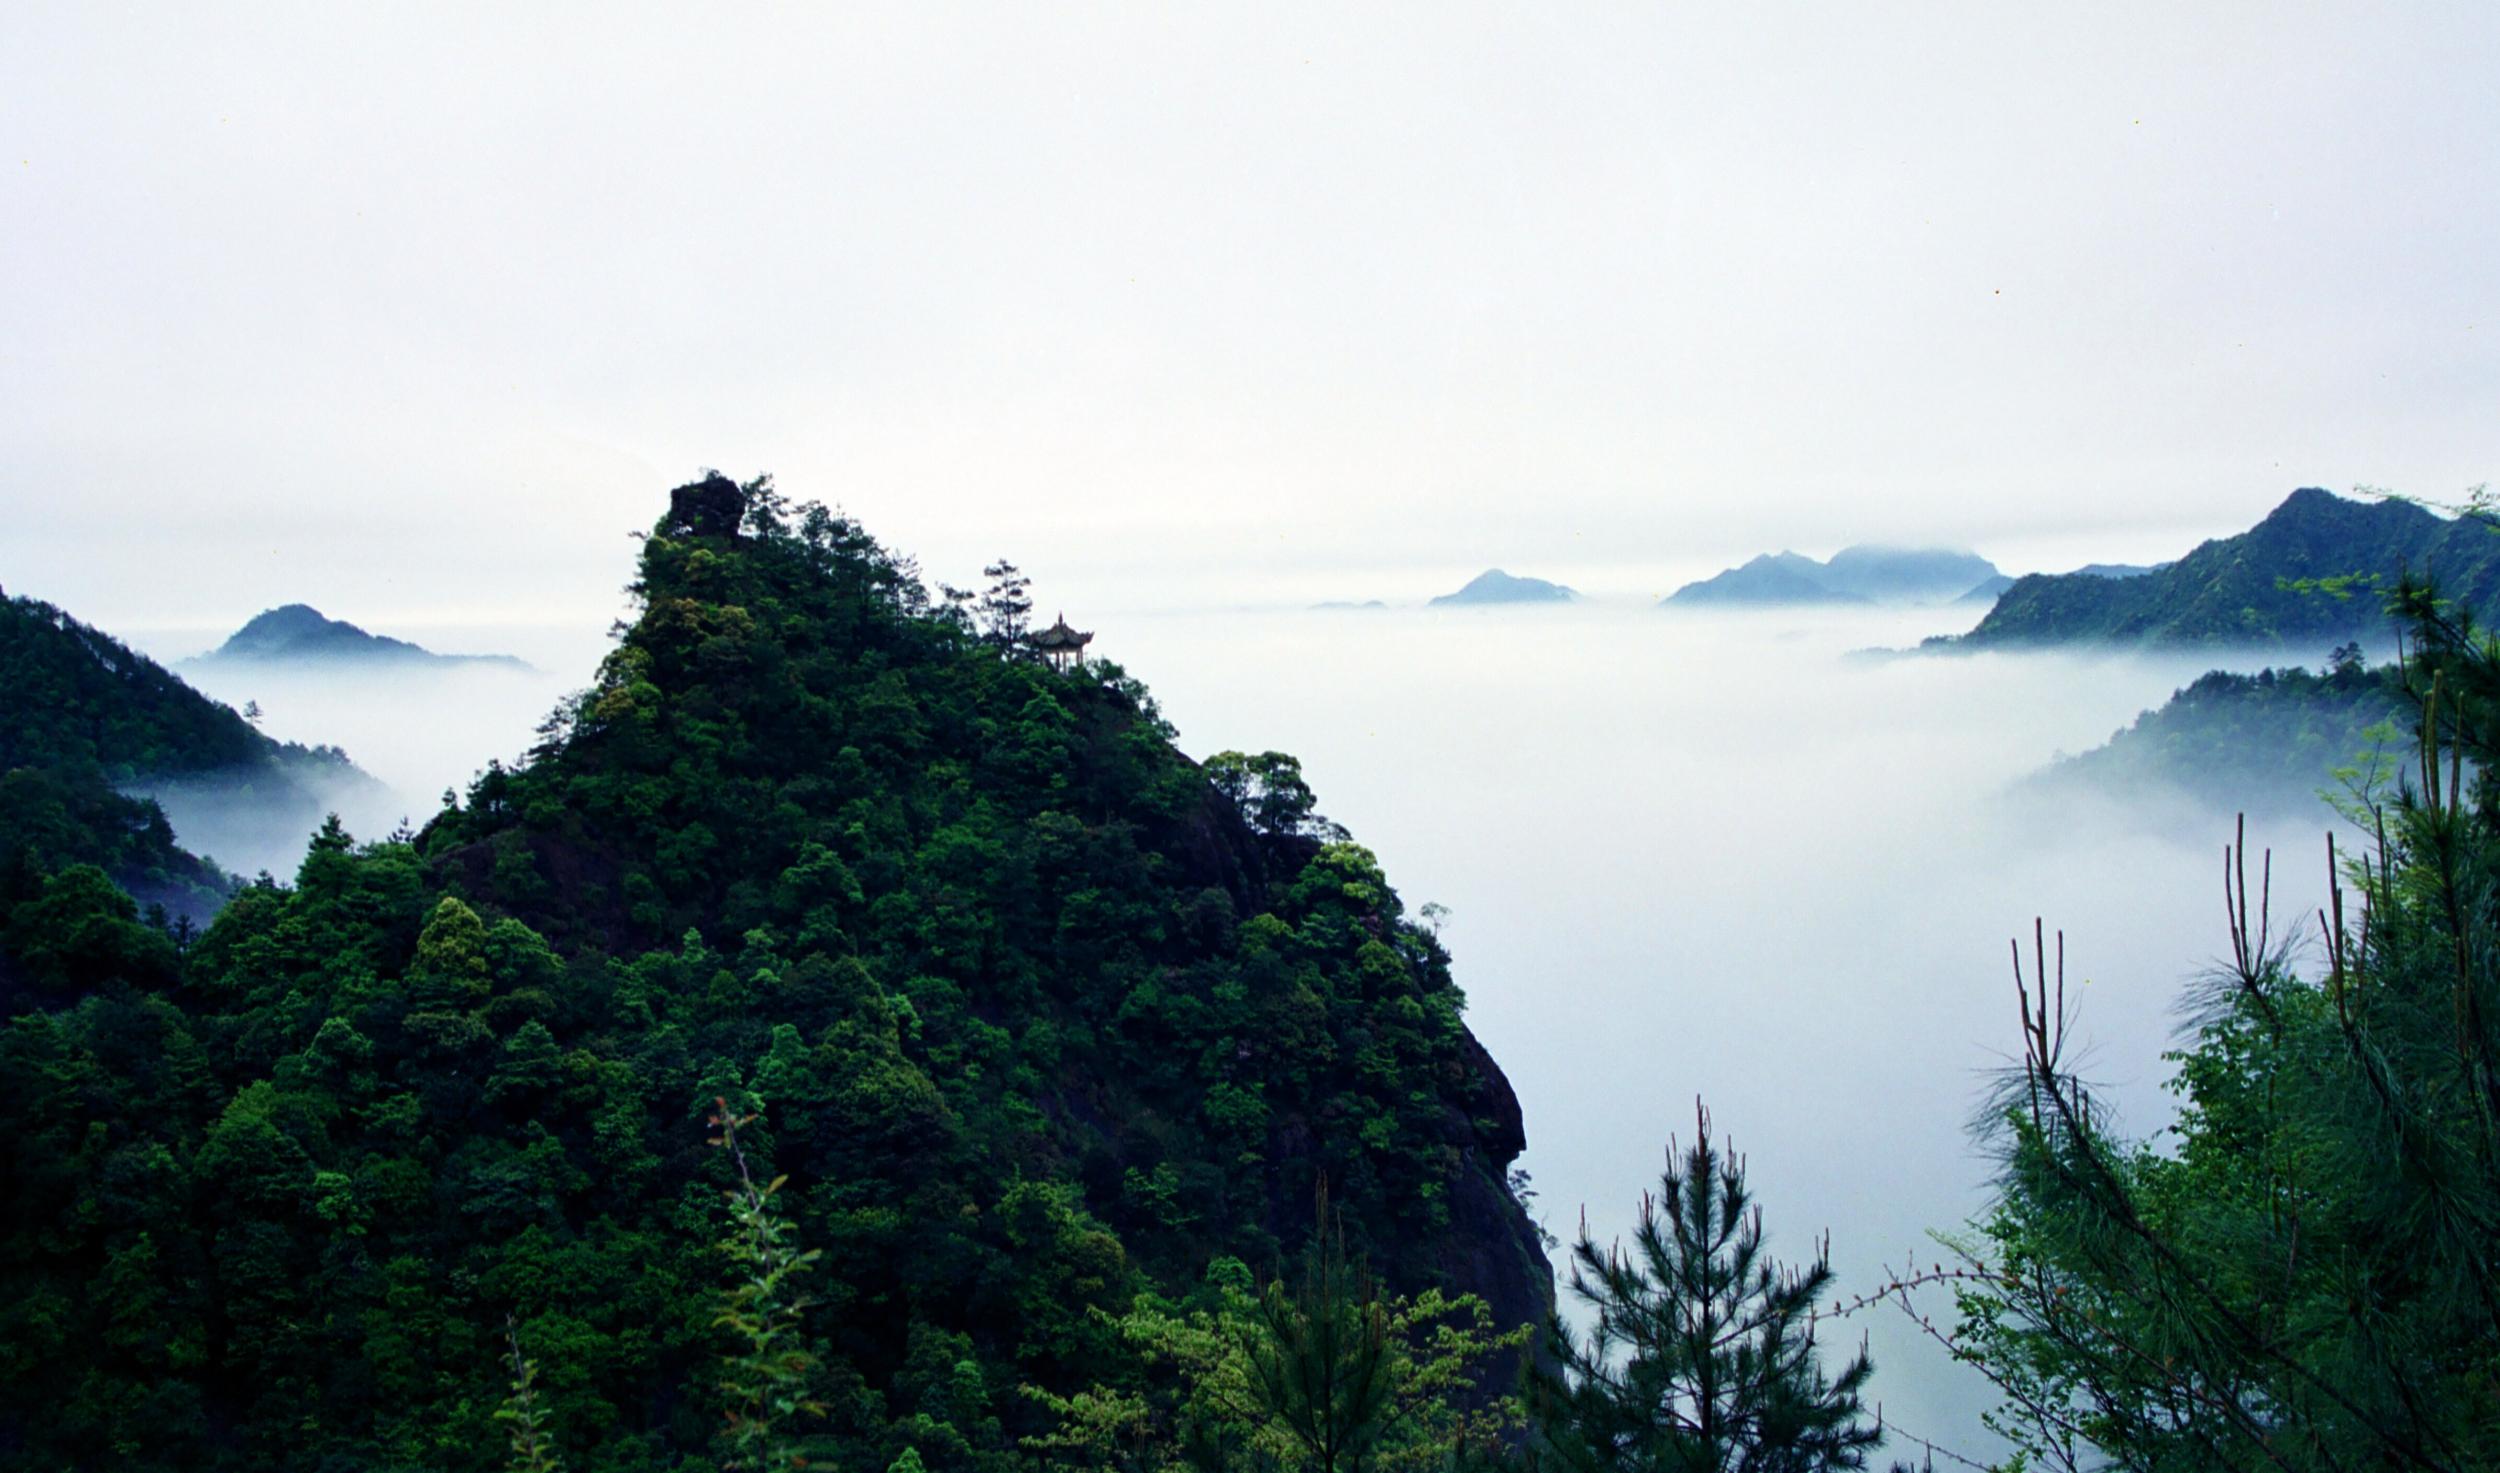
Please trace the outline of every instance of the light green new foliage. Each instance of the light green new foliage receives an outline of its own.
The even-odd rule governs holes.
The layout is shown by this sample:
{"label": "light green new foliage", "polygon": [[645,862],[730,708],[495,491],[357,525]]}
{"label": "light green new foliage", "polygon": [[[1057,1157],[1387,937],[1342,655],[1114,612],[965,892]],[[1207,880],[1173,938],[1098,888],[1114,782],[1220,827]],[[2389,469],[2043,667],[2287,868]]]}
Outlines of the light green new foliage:
{"label": "light green new foliage", "polygon": [[1060,1419],[1054,1432],[1025,1440],[1028,1448],[1089,1466],[1142,1470],[1185,1465],[1212,1473],[1251,1468],[1333,1473],[1392,1473],[1440,1466],[1458,1449],[1496,1445],[1521,1424],[1516,1397],[1483,1397],[1481,1389],[1527,1343],[1528,1327],[1498,1333],[1482,1300],[1432,1291],[1411,1298],[1383,1296],[1365,1266],[1348,1257],[1340,1233],[1323,1228],[1305,1251],[1297,1276],[1254,1290],[1245,1266],[1229,1258],[1211,1265],[1202,1307],[1184,1308],[1145,1294],[1117,1324],[1123,1337],[1160,1376],[1145,1390],[1098,1387],[1066,1397],[1028,1386],[1025,1393]]}
{"label": "light green new foliage", "polygon": [[511,1458],[506,1465],[508,1473],[561,1473],[563,1463],[555,1453],[548,1426],[549,1414],[536,1392],[537,1365],[521,1353],[517,1327],[507,1318],[507,1338],[511,1371],[510,1390],[503,1406],[494,1413],[496,1420],[509,1426]]}
{"label": "light green new foliage", "polygon": [[709,1143],[729,1154],[739,1181],[728,1193],[731,1231],[721,1247],[737,1266],[737,1281],[726,1291],[715,1324],[729,1333],[737,1347],[723,1359],[720,1377],[727,1419],[722,1438],[728,1470],[759,1470],[808,1466],[791,1428],[798,1416],[822,1417],[826,1408],[809,1393],[818,1368],[801,1335],[801,1319],[807,1305],[793,1282],[819,1257],[819,1250],[797,1248],[792,1227],[777,1214],[774,1200],[786,1178],[758,1184],[737,1135],[758,1116],[732,1113],[725,1099],[718,1099],[709,1123],[719,1132]]}

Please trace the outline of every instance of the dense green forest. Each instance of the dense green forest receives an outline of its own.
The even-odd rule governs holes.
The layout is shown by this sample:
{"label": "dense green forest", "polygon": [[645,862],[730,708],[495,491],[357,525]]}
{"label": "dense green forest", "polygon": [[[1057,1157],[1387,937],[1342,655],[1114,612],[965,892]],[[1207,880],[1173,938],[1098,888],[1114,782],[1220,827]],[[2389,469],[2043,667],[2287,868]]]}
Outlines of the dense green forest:
{"label": "dense green forest", "polygon": [[[1511,1168],[1524,1146],[1518,1101],[1465,1024],[1447,953],[1280,752],[1183,758],[1143,687],[1106,661],[1055,666],[1032,651],[1023,577],[1001,562],[978,593],[934,587],[844,517],[716,476],[680,489],[643,544],[631,619],[592,687],[562,705],[521,764],[493,767],[419,831],[364,843],[327,824],[290,881],[245,884],[201,934],[146,913],[80,845],[129,817],[64,810],[0,869],[0,1468],[77,1468],[1118,1470],[1640,1473],[1864,1468],[1888,1442],[1851,1317],[1896,1306],[1997,1387],[2006,1468],[2470,1470],[2500,1466],[2500,666],[2500,645],[2410,580],[2390,592],[2411,652],[2398,673],[2260,678],[2246,704],[2383,701],[2416,732],[2405,773],[2381,790],[2382,848],[2349,857],[2306,972],[2237,854],[2229,968],[2203,991],[2177,1053],[2177,1131],[2126,1139],[2075,1072],[2068,1002],[2044,931],[2018,975],[2021,1050],[1981,1113],[2002,1173],[1990,1212],[1948,1237],[1955,1259],[1845,1299],[1826,1258],[1774,1263],[1744,1169],[1702,1113],[1623,1242],[1571,1245],[1568,1320]],[[11,750],[13,786],[107,759],[74,733],[152,729],[128,705],[191,709],[144,673]]]}
{"label": "dense green forest", "polygon": [[2035,781],[2048,791],[2088,787],[2104,793],[2163,802],[2187,798],[2209,813],[2305,814],[2316,810],[2322,794],[2337,800],[2387,777],[2392,755],[2406,744],[2405,722],[2414,704],[2399,666],[2365,667],[2357,646],[2345,646],[2319,672],[2296,666],[2247,674],[2217,670],[2205,674],[2098,747],[2054,764]]}
{"label": "dense green forest", "polygon": [[2397,580],[2407,573],[2436,579],[2447,595],[2469,607],[2488,610],[2500,596],[2500,542],[2489,510],[2478,506],[2449,518],[2398,498],[2362,503],[2309,487],[2297,491],[2247,533],[2204,543],[2178,561],[2128,579],[2079,574],[2025,576],[2008,588],[1969,634],[1927,641],[1930,648],[1966,649],[2080,643],[2318,648],[2357,638],[2382,647],[2391,629],[2383,604]]}

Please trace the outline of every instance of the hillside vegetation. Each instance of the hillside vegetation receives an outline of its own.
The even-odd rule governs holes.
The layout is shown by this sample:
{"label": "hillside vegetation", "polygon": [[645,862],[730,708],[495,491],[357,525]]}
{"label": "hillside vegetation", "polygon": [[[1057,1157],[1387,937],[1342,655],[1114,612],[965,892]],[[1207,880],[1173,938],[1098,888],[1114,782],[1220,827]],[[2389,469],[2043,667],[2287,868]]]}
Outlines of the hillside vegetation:
{"label": "hillside vegetation", "polygon": [[2040,778],[2045,787],[2087,786],[2132,798],[2191,799],[2210,812],[2310,813],[2317,811],[2321,793],[2338,792],[2346,779],[2365,785],[2384,764],[2382,753],[2403,746],[2402,727],[2415,705],[2395,665],[2369,670],[2354,647],[2322,673],[2295,666],[2246,674],[2216,670],[2200,677],[2097,748],[2057,763]]}
{"label": "hillside vegetation", "polygon": [[2382,606],[2405,573],[2436,580],[2444,595],[2470,608],[2488,609],[2500,595],[2500,531],[2486,512],[2447,518],[2403,500],[2357,502],[2311,487],[2296,492],[2247,533],[2204,543],[2182,559],[2138,576],[2030,575],[2014,582],[1966,636],[1928,641],[1930,647],[1974,648],[2083,643],[2321,648],[2354,638],[2383,647],[2393,629]]}

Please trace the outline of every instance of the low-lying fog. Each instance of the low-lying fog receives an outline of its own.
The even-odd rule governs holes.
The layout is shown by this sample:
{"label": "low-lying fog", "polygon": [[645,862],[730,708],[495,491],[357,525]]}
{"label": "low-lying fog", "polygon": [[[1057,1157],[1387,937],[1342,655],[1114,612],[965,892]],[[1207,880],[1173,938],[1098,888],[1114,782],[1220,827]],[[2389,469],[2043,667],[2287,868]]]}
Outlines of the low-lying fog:
{"label": "low-lying fog", "polygon": [[[419,828],[438,810],[445,789],[463,789],[490,758],[512,762],[533,743],[536,727],[564,694],[587,685],[607,644],[602,621],[590,617],[576,627],[425,628],[409,633],[432,648],[516,653],[531,669],[490,664],[390,665],[242,662],[174,663],[204,647],[196,633],[140,631],[131,642],[171,666],[194,687],[239,709],[256,702],[262,731],[279,740],[339,747],[379,785],[338,784],[328,796],[344,822],[360,839],[382,838],[404,820]],[[306,837],[263,822],[213,788],[164,792],[158,796],[183,843],[238,874],[294,875]]]}
{"label": "low-lying fog", "polygon": [[[1874,1287],[1887,1268],[1942,1258],[1927,1234],[1961,1225],[1980,1201],[1987,1171],[1964,1131],[1984,1077],[2015,1044],[2007,943],[2038,915],[2067,934],[2070,979],[2099,1079],[2138,1129],[2160,1127],[2170,1107],[2160,1087],[2183,984],[2225,949],[2218,875],[2225,816],[2045,802],[2005,791],[2060,753],[2089,749],[2205,668],[2260,660],[2036,654],[1871,660],[1848,657],[1968,623],[1965,611],[1700,614],[1589,604],[1495,609],[1169,613],[1098,618],[1095,649],[1150,683],[1190,754],[1275,748],[1299,755],[1325,811],[1377,852],[1411,908],[1440,901],[1472,1021],[1525,1102],[1538,1213],[1567,1243],[1582,1212],[1601,1241],[1624,1230],[1672,1135],[1689,1140],[1696,1094],[1748,1158],[1776,1251],[1799,1256],[1826,1227],[1845,1292]],[[485,631],[447,648],[512,649],[541,665],[537,675],[490,670],[310,677],[213,670],[192,677],[222,699],[259,701],[273,736],[340,745],[396,793],[347,821],[364,838],[425,817],[490,757],[514,758],[560,694],[586,683],[605,641],[590,627]],[[1957,1448],[1977,1448],[1988,1391],[1887,1309],[1853,1319],[1873,1338],[1879,1396],[1897,1426]],[[2251,845],[2276,849],[2276,918],[2307,915],[2323,894],[2323,805],[2311,820],[2251,829]],[[230,867],[292,873],[293,860],[219,855]]]}
{"label": "low-lying fog", "polygon": [[[2218,874],[2228,820],[2178,812],[2089,811],[2003,793],[2057,754],[2093,747],[2203,669],[2231,660],[2031,654],[1865,661],[1846,656],[1968,623],[1962,611],[1705,614],[1587,606],[1172,616],[1103,624],[1095,648],[1149,681],[1193,756],[1232,746],[1295,752],[1327,812],[1378,853],[1410,907],[1438,900],[1475,1027],[1523,1099],[1540,1216],[1568,1244],[1583,1208],[1600,1242],[1624,1232],[1673,1135],[1690,1142],[1696,1094],[1747,1157],[1775,1250],[1799,1256],[1826,1227],[1845,1291],[1874,1287],[1886,1267],[1943,1258],[1926,1234],[1965,1222],[1988,1175],[1964,1131],[1984,1076],[2017,1045],[2007,940],[2040,916],[2067,933],[2070,983],[2095,1066],[2132,1125],[2151,1130],[2169,1114],[2161,1083],[2182,983],[2227,949]],[[1977,1447],[1988,1388],[1928,1346],[1895,1310],[1857,1316],[1874,1341],[1877,1395],[1900,1427],[1957,1448]],[[2316,819],[2249,835],[2276,848],[2276,918],[2301,916],[2324,892],[2324,806]]]}

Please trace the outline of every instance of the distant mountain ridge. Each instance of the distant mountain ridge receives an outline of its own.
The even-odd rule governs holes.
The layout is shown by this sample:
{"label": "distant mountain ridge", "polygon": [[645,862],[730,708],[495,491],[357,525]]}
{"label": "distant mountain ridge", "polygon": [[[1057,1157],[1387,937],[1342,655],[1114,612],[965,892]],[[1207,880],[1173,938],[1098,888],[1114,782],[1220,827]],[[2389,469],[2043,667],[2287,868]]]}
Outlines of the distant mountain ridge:
{"label": "distant mountain ridge", "polygon": [[346,621],[331,619],[309,605],[297,603],[268,610],[248,621],[215,650],[196,658],[196,662],[328,662],[409,665],[491,665],[519,669],[529,668],[523,661],[505,655],[452,655],[433,652],[411,642],[374,634]]}
{"label": "distant mountain ridge", "polygon": [[1537,578],[1512,575],[1496,567],[1480,574],[1456,591],[1430,599],[1430,606],[1570,602],[1580,597],[1576,591],[1564,585]]}
{"label": "distant mountain ridge", "polygon": [[1862,604],[1870,601],[1862,595],[1836,588],[1825,577],[1823,564],[1788,550],[1775,554],[1763,554],[1711,578],[1686,585],[1668,596],[1664,603],[1784,606],[1820,604]]}
{"label": "distant mountain ridge", "polygon": [[2002,576],[1993,563],[1971,551],[1942,548],[1903,548],[1861,543],[1842,549],[1827,562],[1790,551],[1760,555],[1737,567],[1677,589],[1662,602],[1681,605],[1747,605],[1770,606],[1877,603],[1944,604],[1974,595],[1977,589]]}
{"label": "distant mountain ridge", "polygon": [[2380,608],[2380,592],[2406,571],[2432,578],[2444,596],[2488,610],[2500,595],[2500,531],[2486,516],[2444,517],[2404,500],[2357,502],[2315,487],[2297,490],[2247,533],[2206,542],[2178,561],[2133,576],[2031,575],[2015,582],[1968,635],[1930,640],[1929,646],[2002,647],[2089,642],[2174,646],[2237,645],[2299,648],[2385,636],[2390,628]]}

